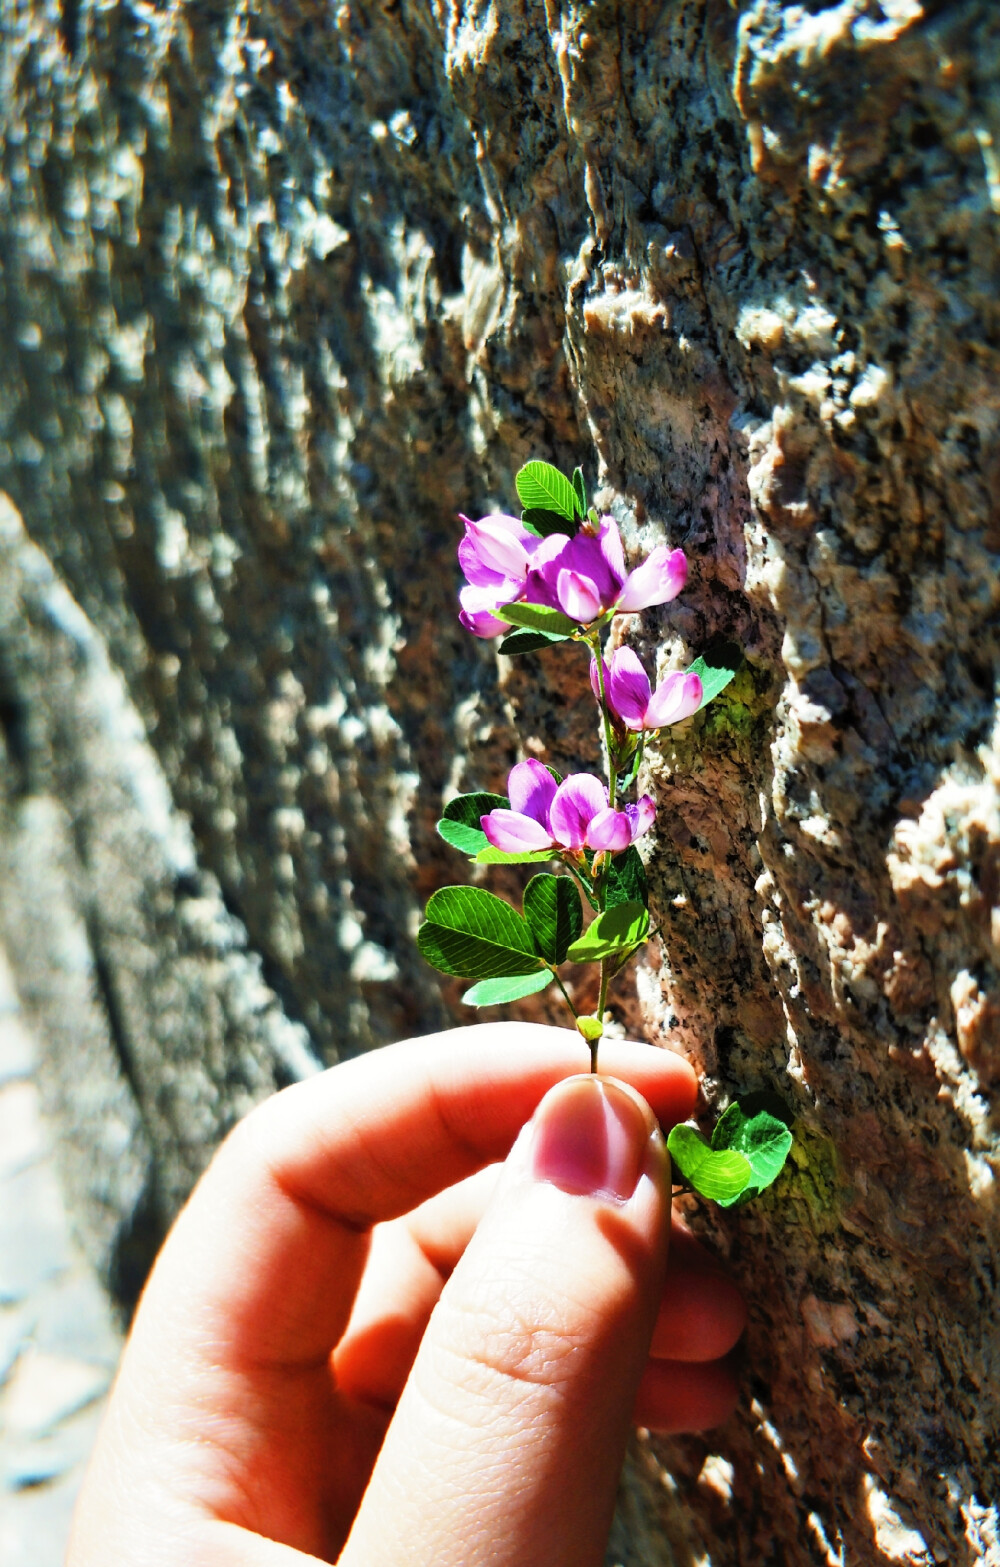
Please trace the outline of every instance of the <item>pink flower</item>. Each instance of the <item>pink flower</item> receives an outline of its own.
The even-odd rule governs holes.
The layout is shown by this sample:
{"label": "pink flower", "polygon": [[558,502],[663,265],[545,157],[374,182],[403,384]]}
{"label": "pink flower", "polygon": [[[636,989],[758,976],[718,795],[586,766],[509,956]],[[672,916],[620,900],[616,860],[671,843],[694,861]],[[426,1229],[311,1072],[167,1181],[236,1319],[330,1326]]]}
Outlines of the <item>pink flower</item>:
{"label": "pink flower", "polygon": [[[604,666],[605,691],[610,712],[626,729],[633,731],[655,730],[680,721],[697,711],[703,696],[702,681],[698,675],[687,671],[672,671],[652,692],[649,679],[640,661],[631,648],[626,646],[616,649]],[[600,697],[596,660],[591,659],[590,677],[595,696]]]}
{"label": "pink flower", "polygon": [[553,534],[541,541],[534,551],[523,597],[525,601],[555,608],[582,624],[588,624],[609,610],[632,612],[672,600],[685,586],[688,565],[681,549],[670,552],[662,545],[631,573],[627,575],[619,532],[613,518],[604,517],[595,534],[582,529],[573,539],[563,534]]}
{"label": "pink flower", "polygon": [[645,560],[628,575],[616,607],[618,612],[634,612],[671,601],[682,591],[687,581],[688,569],[686,558],[680,548],[669,552],[665,546],[657,546]]}
{"label": "pink flower", "polygon": [[533,554],[543,541],[526,530],[517,518],[501,514],[492,514],[477,521],[462,517],[467,532],[458,546],[458,558],[468,584],[459,594],[461,608],[459,619],[463,626],[477,636],[491,639],[509,628],[491,612],[501,605],[514,602],[523,595]]}
{"label": "pink flower", "polygon": [[652,824],[656,808],[648,795],[620,811],[609,808],[607,788],[596,778],[587,774],[571,774],[558,785],[544,764],[532,759],[514,766],[508,778],[509,809],[498,808],[481,817],[481,827],[492,846],[510,853],[560,848],[579,853],[585,848],[621,852]]}

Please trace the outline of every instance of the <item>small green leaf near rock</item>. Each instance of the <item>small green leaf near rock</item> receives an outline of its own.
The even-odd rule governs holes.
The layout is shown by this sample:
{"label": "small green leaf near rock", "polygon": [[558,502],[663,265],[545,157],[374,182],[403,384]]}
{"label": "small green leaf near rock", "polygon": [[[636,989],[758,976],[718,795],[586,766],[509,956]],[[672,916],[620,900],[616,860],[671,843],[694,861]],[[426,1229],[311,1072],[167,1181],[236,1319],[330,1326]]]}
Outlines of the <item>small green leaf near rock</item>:
{"label": "small green leaf near rock", "polygon": [[698,656],[686,672],[696,674],[701,678],[703,690],[702,699],[697,710],[698,712],[723,691],[735,677],[739,667],[737,661],[713,662],[703,656]]}
{"label": "small green leaf near rock", "polygon": [[713,1150],[736,1150],[746,1158],[752,1171],[752,1183],[743,1195],[748,1200],[771,1185],[784,1166],[793,1142],[789,1125],[791,1113],[781,1100],[766,1091],[736,1099],[726,1110],[714,1128],[711,1143]]}
{"label": "small green leaf near rock", "polygon": [[667,1147],[675,1168],[694,1190],[727,1208],[737,1201],[753,1181],[753,1173],[747,1157],[735,1150],[714,1150],[704,1136],[694,1127],[682,1123],[672,1128],[667,1140]]}

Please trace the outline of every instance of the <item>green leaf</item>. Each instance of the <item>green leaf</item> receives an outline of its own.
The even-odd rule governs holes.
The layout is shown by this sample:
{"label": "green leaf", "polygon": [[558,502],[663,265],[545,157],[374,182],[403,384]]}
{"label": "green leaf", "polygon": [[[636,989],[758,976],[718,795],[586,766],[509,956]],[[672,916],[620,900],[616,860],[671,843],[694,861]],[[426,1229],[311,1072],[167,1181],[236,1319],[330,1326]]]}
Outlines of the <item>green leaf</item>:
{"label": "green leaf", "polygon": [[541,968],[527,923],[507,902],[481,888],[460,886],[444,888],[433,894],[426,907],[424,922],[417,932],[417,944],[423,956],[435,967],[447,974],[479,979],[528,974]]}
{"label": "green leaf", "polygon": [[576,1027],[584,1039],[591,1043],[603,1037],[604,1027],[602,1020],[593,1015],[581,1015],[576,1018]]}
{"label": "green leaf", "polygon": [[634,783],[641,765],[644,753],[644,745],[633,745],[630,759],[627,753],[623,759],[626,764],[625,771],[618,774],[618,792],[623,796]]}
{"label": "green leaf", "polygon": [[480,828],[473,828],[464,823],[441,819],[436,825],[439,835],[451,846],[470,857],[475,855],[488,844],[488,840]]}
{"label": "green leaf", "polygon": [[744,1155],[734,1150],[714,1151],[697,1128],[682,1124],[673,1127],[667,1139],[667,1147],[676,1169],[696,1191],[727,1208],[738,1200],[753,1180],[751,1167]]}
{"label": "green leaf", "polygon": [[537,631],[518,630],[505,637],[499,646],[498,651],[508,656],[513,656],[538,651],[554,644],[567,640],[567,635]]}
{"label": "green leaf", "polygon": [[476,792],[454,797],[445,807],[443,818],[437,824],[437,832],[451,846],[468,855],[473,856],[488,846],[488,841],[479,824],[481,817],[496,808],[507,808],[509,803],[506,797],[486,792]]}
{"label": "green leaf", "polygon": [[641,943],[647,935],[650,921],[648,912],[642,902],[628,901],[615,906],[598,915],[581,938],[570,946],[566,956],[573,962],[592,962],[616,955]]}
{"label": "green leaf", "polygon": [[583,474],[581,467],[576,467],[573,472],[572,479],[572,484],[575,491],[579,505],[579,514],[581,518],[586,515],[587,507],[586,492]]}
{"label": "green leaf", "polygon": [[627,903],[641,904],[648,908],[648,885],[644,866],[636,846],[632,845],[624,853],[614,856],[605,873],[605,901],[608,909]]}
{"label": "green leaf", "polygon": [[498,607],[498,617],[514,625],[534,631],[552,633],[565,637],[579,630],[579,622],[573,620],[558,610],[549,606],[536,604],[526,604],[518,602]]}
{"label": "green leaf", "polygon": [[734,1149],[745,1157],[751,1168],[753,1180],[743,1195],[746,1201],[773,1183],[784,1165],[793,1141],[789,1125],[792,1113],[776,1095],[761,1091],[735,1100],[722,1115],[713,1132],[711,1146],[715,1150]]}
{"label": "green leaf", "polygon": [[444,819],[478,827],[481,816],[497,808],[509,808],[509,802],[506,796],[484,791],[477,791],[471,793],[454,796],[445,806],[443,814]]}
{"label": "green leaf", "polygon": [[535,460],[526,464],[516,475],[515,484],[522,506],[529,510],[537,508],[553,511],[571,522],[582,515],[577,495],[572,484],[558,469],[543,461]]}
{"label": "green leaf", "polygon": [[546,969],[541,972],[518,976],[480,981],[464,993],[461,999],[466,1006],[479,1007],[498,1005],[517,1000],[542,990],[552,981],[552,973]]}
{"label": "green leaf", "polygon": [[718,695],[734,679],[742,661],[742,654],[734,644],[726,643],[721,646],[718,652],[709,650],[695,659],[687,672],[699,675],[703,685],[703,694],[698,712]]}
{"label": "green leaf", "polygon": [[578,530],[578,525],[559,513],[542,507],[532,507],[522,510],[521,521],[528,530],[540,537],[548,537],[555,533],[575,535]]}
{"label": "green leaf", "polygon": [[499,865],[524,864],[537,864],[546,863],[556,856],[557,852],[554,848],[531,851],[505,851],[489,845],[476,855],[476,864]]}
{"label": "green leaf", "polygon": [[558,965],[565,960],[568,947],[579,938],[582,930],[582,912],[579,894],[575,885],[569,877],[543,874],[533,877],[528,883],[523,894],[523,909],[538,950],[548,963]]}
{"label": "green leaf", "polygon": [[783,1123],[788,1129],[792,1128],[795,1119],[794,1112],[780,1096],[768,1090],[758,1090],[738,1098],[737,1102],[748,1118],[764,1111]]}

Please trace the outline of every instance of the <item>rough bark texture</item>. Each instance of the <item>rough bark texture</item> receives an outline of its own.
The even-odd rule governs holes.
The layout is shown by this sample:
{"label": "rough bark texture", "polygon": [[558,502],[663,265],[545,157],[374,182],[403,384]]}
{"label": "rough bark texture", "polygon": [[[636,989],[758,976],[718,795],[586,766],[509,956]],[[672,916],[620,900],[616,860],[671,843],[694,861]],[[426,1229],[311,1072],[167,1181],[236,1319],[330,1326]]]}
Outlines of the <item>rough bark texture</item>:
{"label": "rough bark texture", "polygon": [[19,0],[0,14],[0,482],[16,504],[0,515],[3,920],[24,995],[42,1018],[76,1210],[115,1292],[127,1304],[159,1232],[220,1135],[248,1102],[320,1061],[442,1024],[461,1010],[418,959],[411,938],[425,894],[460,871],[431,825],[449,792],[502,783],[515,714],[528,751],[578,766],[597,755],[578,653],[504,666],[454,625],[456,511],[511,501],[513,471],[531,454],[582,465],[636,553],[664,540],[688,551],[692,584],[678,604],[617,626],[661,669],[727,634],[748,654],[731,692],[649,759],[647,783],[661,802],[649,873],[665,940],[644,963],[622,1019],[703,1066],[707,1101],[766,1084],[796,1105],[796,1165],[757,1206],[701,1224],[744,1281],[752,1303],[745,1412],[709,1439],[638,1444],[627,1473],[611,1559],[651,1567],[1000,1562],[995,1088],[1000,1080],[1000,739],[995,710],[1000,592],[1000,15],[991,0],[733,0],[609,3],[447,0],[186,0],[167,6]]}

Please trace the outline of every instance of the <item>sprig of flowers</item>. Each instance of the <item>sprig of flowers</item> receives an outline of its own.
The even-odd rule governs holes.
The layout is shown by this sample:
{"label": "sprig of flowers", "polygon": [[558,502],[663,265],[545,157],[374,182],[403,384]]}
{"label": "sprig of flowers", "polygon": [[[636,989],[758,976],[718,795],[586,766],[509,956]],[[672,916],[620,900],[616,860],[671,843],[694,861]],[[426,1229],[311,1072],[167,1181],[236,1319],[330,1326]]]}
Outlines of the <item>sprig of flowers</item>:
{"label": "sprig of flowers", "polygon": [[[451,799],[437,828],[444,840],[479,864],[556,864],[558,871],[535,874],[525,886],[521,911],[481,887],[464,885],[443,888],[431,896],[416,940],[424,957],[442,973],[475,981],[461,999],[473,1008],[507,1003],[557,985],[589,1050],[591,1070],[596,1072],[610,984],[651,935],[647,880],[636,843],[651,827],[657,810],[650,794],[633,795],[648,739],[694,715],[730,683],[737,669],[703,654],[686,670],[670,672],[655,688],[634,650],[621,645],[605,657],[603,638],[615,616],[669,603],[684,589],[689,571],[683,551],[659,547],[628,571],[617,524],[588,505],[581,469],[568,478],[548,463],[531,461],[515,476],[522,516],[493,513],[476,520],[466,517],[457,556],[467,583],[459,593],[459,622],[477,638],[502,638],[498,652],[509,657],[534,653],[566,640],[581,643],[589,655],[591,684],[603,725],[606,781],[588,773],[560,774],[534,758],[515,764],[507,779],[507,796],[476,792]],[[787,1113],[773,1096],[753,1095],[730,1105],[709,1142],[693,1126],[675,1127],[668,1141],[676,1169],[692,1188],[726,1205],[745,1200],[773,1182],[791,1143]],[[599,1000],[593,1013],[581,1015],[559,969],[566,963],[599,965]]]}

